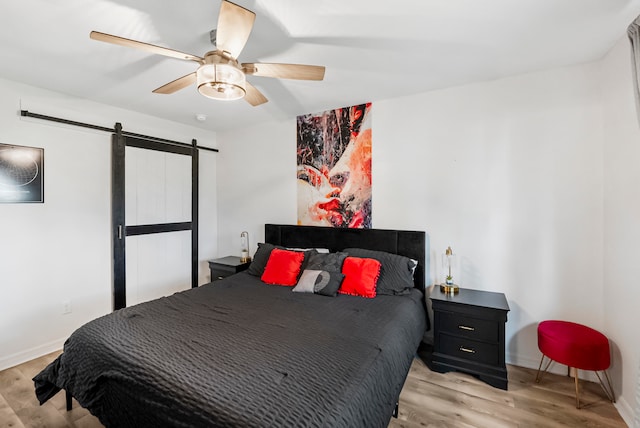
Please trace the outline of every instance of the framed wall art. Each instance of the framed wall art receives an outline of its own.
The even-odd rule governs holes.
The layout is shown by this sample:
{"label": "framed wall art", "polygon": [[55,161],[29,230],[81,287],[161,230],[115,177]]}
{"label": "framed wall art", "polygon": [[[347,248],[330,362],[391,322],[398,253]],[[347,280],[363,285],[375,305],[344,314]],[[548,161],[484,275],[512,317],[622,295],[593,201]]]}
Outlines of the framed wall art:
{"label": "framed wall art", "polygon": [[372,182],[371,165],[372,160],[371,119],[372,103],[367,103],[297,117],[297,177],[298,181],[297,198],[297,212],[298,224],[347,228],[372,228],[371,193]]}
{"label": "framed wall art", "polygon": [[44,149],[40,148],[12,145],[0,143],[0,203],[44,203]]}

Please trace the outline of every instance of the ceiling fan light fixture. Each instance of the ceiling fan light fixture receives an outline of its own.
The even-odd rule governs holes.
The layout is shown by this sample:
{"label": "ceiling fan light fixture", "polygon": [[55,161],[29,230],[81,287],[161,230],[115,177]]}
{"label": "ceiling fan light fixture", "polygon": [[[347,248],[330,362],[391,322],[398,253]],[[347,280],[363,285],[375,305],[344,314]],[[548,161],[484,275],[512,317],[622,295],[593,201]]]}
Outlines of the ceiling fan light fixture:
{"label": "ceiling fan light fixture", "polygon": [[196,78],[198,91],[203,95],[210,98],[220,100],[236,100],[244,97],[246,93],[246,78],[244,73],[239,69],[230,64],[220,63],[210,63],[201,65],[196,72]]}
{"label": "ceiling fan light fixture", "polygon": [[221,100],[235,100],[243,98],[252,106],[257,106],[268,102],[267,98],[254,86],[246,80],[246,74],[264,77],[303,80],[323,80],[326,67],[300,64],[266,63],[239,63],[237,59],[244,48],[254,25],[256,14],[251,11],[228,0],[221,0],[217,29],[209,33],[213,42],[214,39],[215,50],[210,51],[201,57],[156,45],[96,31],[90,31],[90,39],[108,43],[138,49],[146,52],[198,63],[200,67],[195,71],[178,78],[153,90],[157,94],[171,94],[195,83],[200,94],[209,98]]}

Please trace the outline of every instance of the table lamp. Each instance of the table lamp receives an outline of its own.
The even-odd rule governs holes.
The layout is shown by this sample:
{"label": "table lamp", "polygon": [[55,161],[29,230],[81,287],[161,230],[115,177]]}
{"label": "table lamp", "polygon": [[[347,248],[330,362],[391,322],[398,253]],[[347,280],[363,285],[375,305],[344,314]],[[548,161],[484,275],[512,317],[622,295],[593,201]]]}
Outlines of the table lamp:
{"label": "table lamp", "polygon": [[241,238],[241,255],[240,259],[241,263],[246,263],[251,261],[251,259],[249,251],[249,235],[247,231],[243,231],[240,236]]}
{"label": "table lamp", "polygon": [[442,264],[443,270],[446,274],[445,283],[440,284],[440,290],[446,293],[455,294],[459,292],[459,286],[454,283],[452,272],[452,268],[455,266],[456,260],[456,256],[453,252],[450,245],[442,256]]}

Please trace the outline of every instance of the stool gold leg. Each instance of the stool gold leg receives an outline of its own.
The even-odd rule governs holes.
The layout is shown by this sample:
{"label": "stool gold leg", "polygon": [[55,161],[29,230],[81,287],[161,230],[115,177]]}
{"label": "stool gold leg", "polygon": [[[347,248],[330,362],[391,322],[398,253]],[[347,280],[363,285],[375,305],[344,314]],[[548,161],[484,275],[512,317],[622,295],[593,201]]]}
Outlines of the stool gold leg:
{"label": "stool gold leg", "polygon": [[609,389],[611,393],[611,398],[613,403],[616,403],[614,391],[611,384],[610,379],[606,370],[605,369],[604,374],[608,384]]}
{"label": "stool gold leg", "polygon": [[604,370],[604,375],[607,381],[608,387],[609,388],[606,387],[597,371],[595,372],[600,382],[602,388],[605,392],[607,396],[608,399],[613,403],[615,403],[615,397],[611,383],[608,375],[606,370]]}
{"label": "stool gold leg", "polygon": [[577,368],[575,368],[575,374],[574,372],[575,377],[575,381],[576,399],[576,408],[579,409],[580,409],[579,393],[579,372]]}
{"label": "stool gold leg", "polygon": [[540,362],[538,370],[536,375],[535,382],[538,383],[539,383],[540,380],[539,379],[540,372],[544,358],[544,354],[543,354]]}
{"label": "stool gold leg", "polygon": [[538,370],[536,375],[535,382],[538,383],[542,380],[543,375],[545,374],[549,367],[552,361],[550,358],[549,361],[548,361],[541,375],[540,372],[544,359],[545,355],[543,353]]}

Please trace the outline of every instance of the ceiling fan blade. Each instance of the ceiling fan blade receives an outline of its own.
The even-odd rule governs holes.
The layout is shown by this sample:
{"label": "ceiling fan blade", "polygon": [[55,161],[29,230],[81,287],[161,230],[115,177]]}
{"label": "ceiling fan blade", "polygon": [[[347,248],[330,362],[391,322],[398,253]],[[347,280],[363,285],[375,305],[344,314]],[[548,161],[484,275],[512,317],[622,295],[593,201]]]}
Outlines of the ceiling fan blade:
{"label": "ceiling fan blade", "polygon": [[292,64],[266,63],[243,63],[242,66],[246,74],[258,76],[278,78],[304,80],[323,80],[325,72],[325,67],[323,66]]}
{"label": "ceiling fan blade", "polygon": [[248,82],[246,82],[246,93],[244,99],[248,102],[253,106],[257,106],[264,103],[268,102],[267,98],[256,88]]}
{"label": "ceiling fan blade", "polygon": [[228,52],[232,57],[237,58],[244,47],[252,30],[255,19],[255,13],[249,10],[228,1],[223,0],[221,4],[218,20],[216,38],[216,47],[220,50]]}
{"label": "ceiling fan blade", "polygon": [[189,60],[201,63],[205,60],[200,57],[171,49],[133,40],[95,31],[91,31],[90,38],[96,40],[104,42],[138,49],[152,53],[171,57],[184,60]]}
{"label": "ceiling fan blade", "polygon": [[166,94],[171,94],[188,86],[196,82],[196,73],[194,72],[179,78],[160,87],[154,90],[153,89],[153,93]]}

